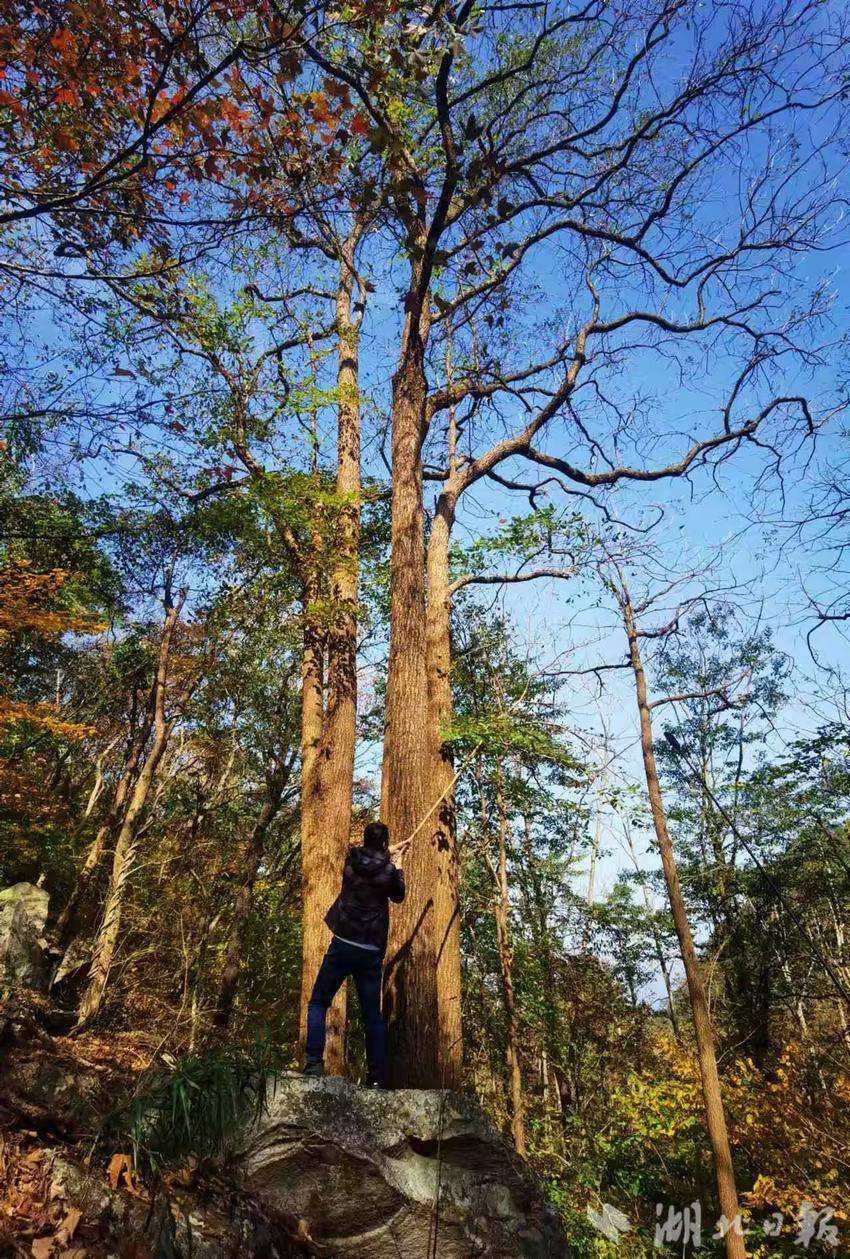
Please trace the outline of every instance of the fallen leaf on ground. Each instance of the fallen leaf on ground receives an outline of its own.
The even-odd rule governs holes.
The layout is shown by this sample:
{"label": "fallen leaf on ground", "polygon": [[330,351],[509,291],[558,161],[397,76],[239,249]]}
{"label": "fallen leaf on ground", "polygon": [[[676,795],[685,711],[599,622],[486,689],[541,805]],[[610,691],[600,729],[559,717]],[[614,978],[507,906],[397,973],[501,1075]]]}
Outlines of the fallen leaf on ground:
{"label": "fallen leaf on ground", "polygon": [[109,1184],[112,1189],[117,1189],[122,1176],[124,1174],[129,1182],[131,1175],[131,1160],[129,1155],[120,1153],[116,1153],[111,1158],[108,1166],[107,1173]]}
{"label": "fallen leaf on ground", "polygon": [[75,1208],[70,1208],[60,1225],[56,1235],[57,1241],[63,1244],[70,1242],[73,1238],[81,1218],[81,1212]]}

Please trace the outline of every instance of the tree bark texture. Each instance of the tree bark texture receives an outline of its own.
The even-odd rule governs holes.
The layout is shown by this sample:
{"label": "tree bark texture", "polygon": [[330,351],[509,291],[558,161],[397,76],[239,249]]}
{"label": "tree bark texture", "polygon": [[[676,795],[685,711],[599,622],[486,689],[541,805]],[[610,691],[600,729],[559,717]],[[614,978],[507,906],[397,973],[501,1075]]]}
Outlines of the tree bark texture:
{"label": "tree bark texture", "polygon": [[493,872],[496,876],[496,893],[494,907],[506,1024],[506,1056],[511,1103],[511,1130],[517,1152],[523,1156],[526,1150],[522,1078],[519,1054],[519,1035],[513,981],[513,959],[510,942],[509,912],[510,908],[507,866],[507,840],[508,822],[505,802],[502,770],[499,765],[496,782],[496,799],[498,812],[499,868]]}
{"label": "tree bark texture", "polygon": [[[324,779],[321,756],[324,725],[324,656],[322,632],[311,614],[311,591],[309,587],[304,594],[304,639],[302,652],[301,725],[301,832],[302,932],[301,1032],[302,1044],[306,1034],[306,1011],[313,985],[331,938],[324,918],[339,889],[342,866],[327,849],[328,836],[324,823]],[[344,984],[328,1013],[325,1067],[331,1074],[343,1074],[345,1069],[346,988]]]}
{"label": "tree bark texture", "polygon": [[384,757],[382,781],[382,814],[390,829],[391,843],[402,843],[416,832],[405,862],[408,890],[405,902],[394,911],[386,978],[386,1007],[389,1020],[392,1082],[410,1087],[440,1087],[443,1063],[437,981],[434,885],[436,868],[433,828],[429,823],[417,830],[429,807],[431,754],[428,726],[428,691],[426,661],[426,622],[425,559],[421,461],[426,391],[423,345],[416,320],[409,319],[400,364],[393,381],[392,428],[392,504],[390,578],[390,643],[386,701]]}
{"label": "tree bark texture", "polygon": [[451,680],[451,598],[449,590],[449,544],[454,512],[452,500],[443,493],[438,502],[429,537],[427,553],[427,596],[426,625],[430,747],[429,807],[437,803],[430,829],[435,867],[433,885],[436,968],[441,1066],[447,1087],[460,1087],[462,1056],[459,885],[454,789],[455,769],[451,745],[441,737],[441,731],[450,725],[453,710]]}
{"label": "tree bark texture", "polygon": [[[306,594],[305,646],[302,721],[302,864],[303,932],[301,1007],[302,1039],[306,1034],[306,1010],[318,970],[332,936],[323,920],[338,891],[350,839],[357,716],[357,620],[361,494],[359,372],[359,319],[353,316],[354,254],[361,229],[356,229],[343,247],[337,296],[337,451],[336,492],[338,500],[328,622],[324,635],[309,625],[309,599],[319,597],[318,579]],[[345,1072],[346,991],[343,985],[328,1015],[325,1066],[334,1075]],[[322,658],[326,659],[327,677],[323,677]]]}

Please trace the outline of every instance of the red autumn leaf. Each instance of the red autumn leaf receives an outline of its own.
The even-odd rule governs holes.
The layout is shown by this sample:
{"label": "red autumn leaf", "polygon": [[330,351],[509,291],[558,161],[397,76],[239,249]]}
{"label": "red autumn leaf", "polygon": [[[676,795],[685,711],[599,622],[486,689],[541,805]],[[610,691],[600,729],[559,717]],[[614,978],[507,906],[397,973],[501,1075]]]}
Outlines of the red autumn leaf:
{"label": "red autumn leaf", "polygon": [[363,114],[358,112],[354,114],[349,124],[350,131],[354,134],[364,137],[369,135],[371,128],[368,118]]}
{"label": "red autumn leaf", "polygon": [[63,87],[57,91],[54,99],[56,104],[65,104],[73,106],[78,103],[78,95],[76,89],[72,87]]}
{"label": "red autumn leaf", "polygon": [[57,148],[65,152],[73,152],[79,149],[79,144],[67,130],[63,129],[58,129],[55,136],[55,143]]}
{"label": "red autumn leaf", "polygon": [[343,103],[350,101],[349,90],[348,86],[329,77],[323,78],[323,89],[326,95],[335,98]]}
{"label": "red autumn leaf", "polygon": [[74,45],[74,37],[72,32],[66,28],[61,28],[55,32],[50,41],[52,47],[64,55],[70,52]]}

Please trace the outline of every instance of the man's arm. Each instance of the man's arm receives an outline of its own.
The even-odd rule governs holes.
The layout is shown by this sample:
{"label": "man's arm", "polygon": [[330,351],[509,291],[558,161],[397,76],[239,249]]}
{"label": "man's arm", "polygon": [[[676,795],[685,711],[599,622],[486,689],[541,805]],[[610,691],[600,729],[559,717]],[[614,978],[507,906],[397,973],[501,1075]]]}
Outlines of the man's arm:
{"label": "man's arm", "polygon": [[400,903],[404,900],[406,892],[404,873],[402,869],[393,865],[390,870],[390,883],[388,891],[388,895],[390,900],[395,903]]}

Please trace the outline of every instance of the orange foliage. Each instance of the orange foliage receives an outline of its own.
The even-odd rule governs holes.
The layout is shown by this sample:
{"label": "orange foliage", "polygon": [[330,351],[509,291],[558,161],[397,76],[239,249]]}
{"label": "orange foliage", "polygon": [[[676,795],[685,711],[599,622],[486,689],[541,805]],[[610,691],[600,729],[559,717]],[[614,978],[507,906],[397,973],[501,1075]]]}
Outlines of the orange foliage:
{"label": "orange foliage", "polygon": [[[0,647],[22,633],[31,633],[48,640],[56,640],[66,633],[95,633],[102,627],[95,617],[85,612],[74,612],[62,607],[59,599],[63,588],[72,576],[67,570],[55,569],[42,573],[36,572],[28,561],[17,561],[0,568]],[[27,723],[60,739],[73,740],[84,738],[94,733],[93,727],[63,720],[57,713],[55,705],[45,702],[19,701],[3,695],[0,699],[0,729],[22,723]]]}
{"label": "orange foliage", "polygon": [[58,595],[71,576],[67,570],[54,569],[44,573],[35,572],[28,561],[19,561],[0,568],[0,645],[13,634],[29,630],[44,637],[54,638],[68,632],[93,633],[101,627],[96,619],[88,614],[71,612],[55,605]]}
{"label": "orange foliage", "polygon": [[0,697],[0,728],[18,723],[25,722],[51,733],[57,738],[75,740],[95,735],[96,727],[61,720],[56,715],[56,711],[53,705],[46,703],[33,703],[20,702]]}
{"label": "orange foliage", "polygon": [[[330,77],[321,91],[288,96],[302,64],[297,32],[280,18],[273,0],[213,0],[201,6],[182,0],[164,4],[154,0],[69,0],[57,9],[23,0],[0,0],[0,176],[9,194],[0,221],[24,220],[57,210],[85,209],[75,226],[94,246],[114,240],[129,246],[146,232],[148,212],[158,215],[187,203],[186,181],[221,178],[225,171],[245,176],[254,196],[276,211],[280,166],[310,167],[313,179],[330,179],[340,166],[342,146],[354,135],[368,134],[368,120],[355,111],[347,88]],[[245,44],[267,51],[281,95],[243,61],[247,48],[238,38],[243,23],[251,29]],[[368,2],[351,5],[347,19],[354,25],[373,22],[383,9]],[[321,146],[329,156],[325,172],[309,134],[321,123]]]}
{"label": "orange foliage", "polygon": [[[749,1059],[740,1059],[729,1065],[722,1076],[722,1089],[740,1183],[753,1186],[740,1197],[745,1219],[757,1225],[777,1212],[784,1217],[782,1237],[793,1240],[801,1212],[807,1203],[814,1209],[832,1209],[831,1219],[844,1241],[850,1233],[850,1176],[846,1155],[850,1144],[850,1072],[835,1065],[841,1055],[834,1055],[831,1079],[817,1078],[827,1055],[812,1045],[788,1043],[771,1071],[764,1073]],[[698,1064],[691,1047],[679,1044],[667,1032],[655,1036],[643,1070],[635,1073],[611,1097],[611,1108],[618,1137],[644,1149],[650,1162],[655,1156],[672,1163],[690,1141],[705,1148],[704,1112]]]}

